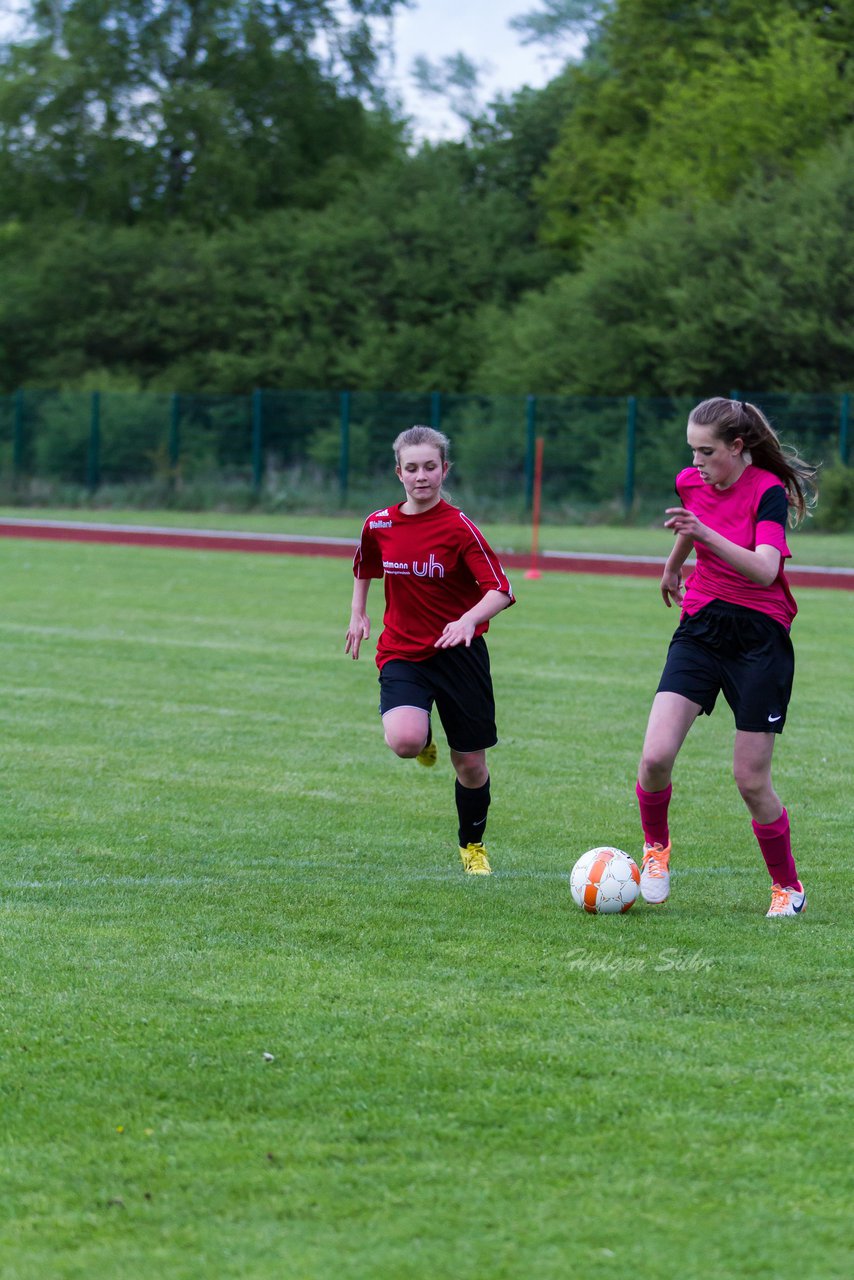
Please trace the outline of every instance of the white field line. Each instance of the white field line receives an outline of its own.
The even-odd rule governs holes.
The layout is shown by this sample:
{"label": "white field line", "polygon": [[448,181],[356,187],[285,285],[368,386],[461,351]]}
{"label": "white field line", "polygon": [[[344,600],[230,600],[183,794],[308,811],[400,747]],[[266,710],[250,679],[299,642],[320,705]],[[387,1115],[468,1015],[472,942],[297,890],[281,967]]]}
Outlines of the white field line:
{"label": "white field line", "polygon": [[[110,885],[118,887],[189,887],[210,884],[227,884],[260,875],[273,879],[281,879],[284,873],[298,874],[303,878],[334,878],[349,873],[362,879],[398,881],[440,880],[451,883],[457,880],[462,887],[472,886],[473,880],[463,874],[460,867],[413,869],[396,868],[392,871],[365,863],[317,862],[303,858],[290,860],[284,855],[259,866],[256,860],[234,871],[213,875],[208,873],[176,875],[61,876],[55,879],[9,879],[0,881],[5,890],[88,888]],[[569,882],[570,869],[557,871],[494,868],[489,880],[475,882],[485,884],[500,881],[524,880]],[[717,877],[722,876],[758,876],[760,868],[709,867],[681,868],[672,872],[674,878],[696,875]]]}
{"label": "white field line", "polygon": [[203,537],[215,540],[266,541],[273,543],[318,543],[328,545],[355,547],[358,543],[358,539],[302,535],[290,535],[273,533],[162,526],[146,524],[141,525],[108,522],[70,521],[8,517],[0,517],[0,524],[24,528],[47,528],[72,531],[76,529],[105,533],[116,532],[139,534],[153,533],[173,537]]}
{"label": "white field line", "polygon": [[644,563],[662,565],[666,564],[666,557],[662,557],[642,555],[634,555],[615,553],[556,551],[544,551],[540,553],[544,558],[593,561],[599,560],[609,562]]}
{"label": "white field line", "polygon": [[[646,555],[631,555],[616,553],[553,551],[542,551],[542,556],[546,559],[611,563],[650,564],[663,566],[666,562],[666,558]],[[831,574],[854,577],[854,569],[828,566],[805,565],[797,563],[789,566],[792,572],[811,574]],[[689,568],[694,564],[693,556],[686,563]]]}

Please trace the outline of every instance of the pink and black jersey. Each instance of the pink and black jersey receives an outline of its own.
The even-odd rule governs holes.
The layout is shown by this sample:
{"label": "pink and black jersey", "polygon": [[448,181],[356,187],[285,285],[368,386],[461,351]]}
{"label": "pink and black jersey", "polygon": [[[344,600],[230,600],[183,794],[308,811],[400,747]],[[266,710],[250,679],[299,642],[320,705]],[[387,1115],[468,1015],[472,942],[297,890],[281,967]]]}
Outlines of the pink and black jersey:
{"label": "pink and black jersey", "polygon": [[[353,566],[354,576],[359,579],[384,577],[386,608],[376,656],[378,668],[393,657],[418,662],[436,655],[435,643],[446,626],[475,605],[489,589],[501,591],[514,600],[510,583],[498,559],[480,531],[462,511],[443,500],[427,511],[413,515],[402,515],[399,504],[372,513],[365,521]],[[477,626],[476,635],[481,635],[489,628],[488,621]]]}
{"label": "pink and black jersey", "polygon": [[686,468],[676,477],[676,489],[683,507],[695,513],[701,522],[737,545],[752,550],[761,545],[769,545],[779,550],[782,557],[777,578],[767,587],[750,581],[703,545],[695,543],[696,567],[688,579],[682,609],[683,615],[693,615],[714,600],[735,604],[764,613],[789,629],[797,611],[784,571],[785,558],[791,555],[786,540],[788,501],[785,487],[777,475],[749,464],[734,484],[722,490],[704,482],[695,467]]}

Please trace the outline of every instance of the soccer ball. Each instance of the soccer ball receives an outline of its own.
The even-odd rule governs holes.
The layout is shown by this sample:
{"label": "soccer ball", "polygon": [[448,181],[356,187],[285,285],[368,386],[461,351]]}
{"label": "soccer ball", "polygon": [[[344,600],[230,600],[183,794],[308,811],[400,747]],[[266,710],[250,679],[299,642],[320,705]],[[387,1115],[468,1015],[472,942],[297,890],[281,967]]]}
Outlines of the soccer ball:
{"label": "soccer ball", "polygon": [[570,888],[575,903],[589,913],[600,914],[622,913],[628,911],[638,897],[640,884],[640,873],[637,865],[631,857],[617,848],[606,846],[590,849],[579,858],[572,870],[570,877]]}

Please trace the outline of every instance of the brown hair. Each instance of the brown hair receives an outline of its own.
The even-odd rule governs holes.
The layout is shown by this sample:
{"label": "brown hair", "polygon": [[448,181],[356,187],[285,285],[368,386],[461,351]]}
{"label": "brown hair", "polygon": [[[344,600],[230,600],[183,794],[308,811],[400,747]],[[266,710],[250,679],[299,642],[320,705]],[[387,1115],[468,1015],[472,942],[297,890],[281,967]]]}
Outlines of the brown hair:
{"label": "brown hair", "polygon": [[753,463],[777,476],[784,483],[790,508],[789,523],[796,526],[810,511],[815,504],[817,496],[816,476],[818,468],[806,462],[793,447],[782,444],[764,414],[753,404],[721,397],[715,397],[702,402],[691,411],[688,419],[696,425],[712,428],[718,438],[729,444],[740,438]]}
{"label": "brown hair", "polygon": [[398,467],[400,463],[400,454],[403,449],[410,446],[423,445],[431,446],[438,450],[442,463],[449,461],[450,442],[444,434],[428,426],[417,424],[399,433],[392,445]]}

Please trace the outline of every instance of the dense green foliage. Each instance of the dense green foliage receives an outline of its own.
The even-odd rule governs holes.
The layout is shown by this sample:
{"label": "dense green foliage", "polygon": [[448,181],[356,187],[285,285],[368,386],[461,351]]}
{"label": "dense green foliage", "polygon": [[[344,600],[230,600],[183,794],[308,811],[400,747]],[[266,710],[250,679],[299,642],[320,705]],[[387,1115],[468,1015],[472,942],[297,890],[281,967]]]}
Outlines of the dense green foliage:
{"label": "dense green foliage", "polygon": [[807,391],[849,386],[854,359],[854,134],[826,147],[794,178],[778,178],[736,191],[731,200],[663,208],[637,216],[621,234],[609,237],[589,250],[582,271],[561,274],[539,293],[532,293],[510,313],[492,309],[487,350],[480,371],[480,381],[502,392],[513,389],[520,383],[552,391],[571,389],[593,395],[606,386],[614,393],[719,392],[742,386]]}
{"label": "dense green foliage", "polygon": [[[352,21],[341,20],[324,0],[253,0],[249,5],[223,0],[29,0],[30,38],[11,46],[4,58],[0,110],[4,144],[0,150],[0,215],[30,219],[67,215],[94,222],[118,224],[179,218],[196,226],[216,226],[225,218],[286,206],[326,204],[343,180],[378,163],[393,148],[384,112],[367,113],[355,91],[370,84],[377,59],[367,18],[391,14],[400,0],[355,0],[342,7]],[[314,46],[322,36],[330,54],[323,64]]]}
{"label": "dense green foliage", "polygon": [[2,882],[4,969],[0,1090],[3,1102],[2,1272],[11,1280],[405,1280],[627,1280],[843,1279],[851,1272],[850,848],[852,767],[849,592],[799,591],[796,695],[774,773],[789,810],[810,906],[802,920],[766,921],[769,881],[729,769],[733,725],[725,705],[695,727],[680,759],[673,804],[674,873],[671,903],[615,918],[585,916],[570,904],[567,873],[579,852],[604,840],[638,850],[634,772],[649,701],[673,623],[652,580],[550,574],[518,585],[519,603],[489,631],[502,743],[492,754],[491,880],[472,884],[459,868],[448,757],[430,771],[392,757],[382,741],[371,652],[355,664],[343,655],[350,567],[343,561],[3,541],[1,761],[4,795]]}
{"label": "dense green foliage", "polygon": [[852,29],[829,20],[834,7],[773,0],[725,0],[714,4],[665,0],[620,0],[605,11],[591,53],[573,77],[574,99],[538,185],[547,215],[546,236],[572,249],[594,241],[606,227],[623,226],[638,207],[728,198],[737,188],[749,188],[769,177],[792,174],[800,160],[851,121],[851,81],[847,66]]}
{"label": "dense green foliage", "polygon": [[690,395],[737,386],[836,392],[849,386],[854,332],[852,154],[854,5],[782,0],[621,0],[596,5],[554,0],[518,20],[530,38],[551,38],[563,28],[587,33],[585,52],[541,91],[526,89],[471,119],[463,142],[416,146],[384,89],[379,17],[392,15],[399,0],[355,0],[334,8],[321,0],[242,4],[225,0],[28,0],[26,28],[0,52],[0,392],[25,386],[114,386],[231,392],[267,387]]}

